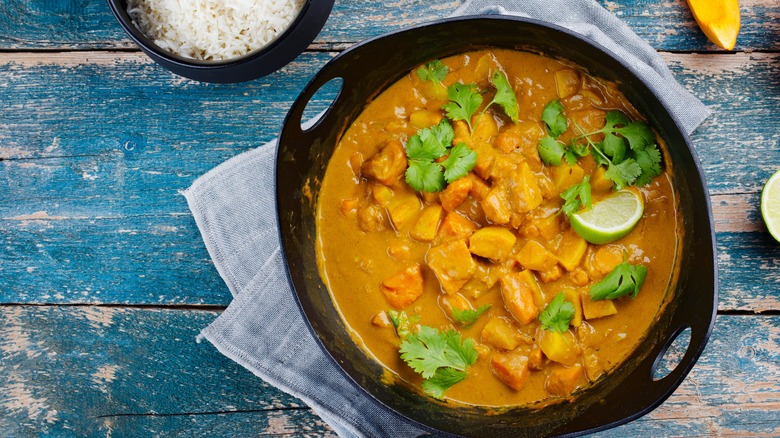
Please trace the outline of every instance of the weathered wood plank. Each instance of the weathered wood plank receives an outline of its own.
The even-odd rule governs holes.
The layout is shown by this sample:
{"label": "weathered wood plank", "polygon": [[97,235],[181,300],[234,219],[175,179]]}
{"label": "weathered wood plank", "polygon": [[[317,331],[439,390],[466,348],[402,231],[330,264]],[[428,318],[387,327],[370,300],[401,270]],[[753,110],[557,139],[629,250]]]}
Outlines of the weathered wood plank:
{"label": "weathered wood plank", "polygon": [[322,422],[299,401],[266,384],[220,354],[208,343],[196,344],[195,338],[199,331],[217,316],[215,312],[140,310],[87,307],[1,307],[0,315],[0,436],[111,436],[146,436],[175,434],[204,436],[239,425],[256,435],[277,436],[287,433],[298,434],[325,430]]}
{"label": "weathered wood plank", "polygon": [[[0,309],[0,436],[106,436],[156,436],[160,435],[211,436],[227,433],[237,436],[322,435],[329,429],[298,401],[267,385],[221,355],[209,343],[195,344],[195,334],[217,316],[217,312],[91,307],[37,307],[13,306]],[[710,343],[690,376],[667,402],[647,416],[628,425],[606,432],[602,436],[691,436],[760,433],[771,435],[780,434],[780,316],[720,316]]]}
{"label": "weathered wood plank", "polygon": [[[0,285],[0,303],[70,303],[188,305],[228,305],[231,295],[213,267],[183,198],[170,200],[181,212],[169,214],[125,215],[120,209],[106,217],[96,217],[89,214],[88,207],[78,213],[85,216],[64,216],[67,212],[43,210],[9,219],[0,219],[0,240],[6,249],[0,253]],[[763,228],[758,211],[758,195],[747,196],[721,195],[713,198],[718,243],[720,278],[719,309],[761,312],[780,310],[780,301],[776,293],[780,284],[780,247]]]}
{"label": "weathered wood plank", "polygon": [[[0,303],[92,303],[226,305],[230,302],[231,295],[219,276],[210,259],[192,218],[188,213],[165,215],[128,216],[95,219],[91,218],[76,219],[42,213],[10,220],[0,220],[0,240],[4,249],[0,253]],[[187,208],[182,197],[181,208]]]}
{"label": "weathered wood plank", "polygon": [[[55,2],[38,2],[31,0],[6,0],[0,10],[0,49],[27,50],[31,49],[86,50],[135,47],[115,21],[105,2],[93,2],[82,0],[66,0]],[[338,0],[326,25],[313,47],[343,48],[355,42],[404,27],[447,16],[461,4],[461,0],[444,0],[437,2],[421,0],[407,0],[391,3],[376,1]],[[708,42],[697,26],[683,0],[676,0],[660,3],[648,0],[626,1],[598,0],[601,4],[619,16],[636,32],[658,50],[677,51],[703,51],[718,50],[715,46]],[[778,50],[780,43],[776,37],[780,24],[780,6],[772,0],[744,0],[740,2],[742,18],[742,27],[736,50]]]}
{"label": "weathered wood plank", "polygon": [[[58,54],[28,54],[0,53],[0,82],[8,96],[0,102],[0,158],[11,159],[59,156],[100,155],[97,164],[134,156],[147,166],[137,166],[142,170],[160,171],[157,162],[199,166],[193,173],[212,167],[227,157],[257,145],[277,135],[287,110],[308,79],[332,57],[334,53],[307,53],[281,71],[266,78],[245,84],[219,85],[198,83],[176,77],[137,53],[71,52]],[[780,150],[780,131],[767,127],[780,125],[780,54],[749,53],[727,55],[664,54],[680,82],[712,108],[714,114],[691,136],[704,167],[712,193],[735,193],[756,192],[776,169]],[[199,155],[219,151],[213,158]]]}
{"label": "weathered wood plank", "polygon": [[691,137],[705,172],[711,193],[746,193],[759,191],[765,182],[780,166],[780,131],[775,127],[780,126],[780,119],[768,114],[780,114],[780,77],[777,73],[780,69],[780,55],[757,53],[714,56],[699,54],[674,54],[666,53],[662,55],[669,64],[678,81],[706,104],[712,111],[712,116],[701,125]]}

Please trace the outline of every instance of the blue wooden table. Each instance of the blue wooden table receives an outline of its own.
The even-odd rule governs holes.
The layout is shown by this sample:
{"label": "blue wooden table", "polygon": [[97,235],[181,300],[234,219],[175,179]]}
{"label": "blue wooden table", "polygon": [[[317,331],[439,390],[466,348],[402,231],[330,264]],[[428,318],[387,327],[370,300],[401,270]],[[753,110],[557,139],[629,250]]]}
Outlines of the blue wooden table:
{"label": "blue wooden table", "polygon": [[[213,267],[180,191],[212,167],[277,135],[285,113],[308,79],[338,52],[367,37],[448,15],[461,1],[400,0],[392,3],[369,0],[339,0],[319,38],[298,59],[277,73],[252,82],[230,85],[203,84],[177,77],[148,60],[126,37],[102,0],[3,0],[0,4],[0,436],[121,436],[330,435],[330,429],[300,401],[267,385],[221,355],[208,343],[197,344],[194,337],[228,305],[231,296]],[[721,285],[717,324],[705,352],[687,379],[667,402],[647,416],[603,436],[687,436],[749,434],[780,435],[780,246],[766,232],[759,213],[759,194],[764,181],[780,166],[780,4],[775,0],[742,0],[742,29],[735,53],[720,51],[702,36],[683,1],[600,0],[661,53],[680,82],[713,109],[713,115],[691,136],[708,180],[716,224]]]}

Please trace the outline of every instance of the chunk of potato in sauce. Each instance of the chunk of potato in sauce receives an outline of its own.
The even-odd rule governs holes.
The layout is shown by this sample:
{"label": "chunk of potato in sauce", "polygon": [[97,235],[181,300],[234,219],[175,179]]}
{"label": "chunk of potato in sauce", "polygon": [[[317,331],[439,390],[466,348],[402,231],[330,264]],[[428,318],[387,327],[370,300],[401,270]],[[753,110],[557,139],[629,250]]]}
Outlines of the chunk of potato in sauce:
{"label": "chunk of potato in sauce", "polygon": [[[467,53],[442,60],[450,69],[443,82],[445,87],[457,81],[478,84],[487,104],[495,93],[486,75],[502,70],[516,93],[520,111],[517,125],[494,104],[473,120],[473,134],[464,121],[452,121],[456,142],[463,141],[479,155],[475,169],[440,193],[417,193],[404,181],[406,143],[410,135],[445,118],[446,93],[411,72],[370,102],[341,138],[330,160],[317,201],[317,246],[320,274],[341,314],[370,360],[380,361],[393,377],[419,387],[422,379],[399,356],[400,339],[391,324],[377,324],[377,316],[392,310],[403,310],[419,324],[443,330],[454,329],[477,343],[478,359],[468,370],[468,377],[444,392],[449,401],[488,406],[508,406],[566,399],[606,375],[628,357],[645,336],[667,301],[676,268],[680,237],[669,163],[665,162],[664,173],[640,190],[645,199],[645,214],[631,234],[606,246],[590,245],[571,230],[566,216],[557,212],[564,203],[557,194],[588,176],[594,184],[594,201],[612,191],[611,183],[591,157],[581,158],[575,166],[542,165],[535,145],[546,131],[539,116],[550,100],[561,98],[565,115],[587,129],[601,129],[607,110],[620,110],[634,119],[642,118],[614,85],[593,78],[574,65],[523,52],[495,49]],[[602,303],[589,301],[588,290],[621,261],[624,252],[632,264],[644,264],[649,272],[639,295]],[[562,291],[578,311],[568,330],[557,334],[543,330],[537,316]],[[477,309],[486,304],[491,307],[469,326],[454,320],[453,309]],[[564,143],[578,134],[571,125],[559,138]]]}

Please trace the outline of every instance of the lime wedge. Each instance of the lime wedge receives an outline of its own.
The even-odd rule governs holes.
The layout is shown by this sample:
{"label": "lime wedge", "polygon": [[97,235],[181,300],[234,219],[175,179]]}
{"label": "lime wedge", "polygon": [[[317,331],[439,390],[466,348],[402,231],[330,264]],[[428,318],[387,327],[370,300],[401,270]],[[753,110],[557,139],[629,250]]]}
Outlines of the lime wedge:
{"label": "lime wedge", "polygon": [[[598,202],[593,204],[592,208],[575,213],[570,216],[571,227],[582,237],[589,242],[595,244],[604,244],[620,239],[631,232],[641,218],[644,210],[643,198],[638,192],[631,190],[622,190],[609,195]],[[780,184],[778,184],[778,194],[780,197]],[[777,221],[780,227],[780,214]]]}
{"label": "lime wedge", "polygon": [[761,214],[768,230],[775,240],[780,241],[780,169],[773,176],[769,178],[762,191],[761,200]]}

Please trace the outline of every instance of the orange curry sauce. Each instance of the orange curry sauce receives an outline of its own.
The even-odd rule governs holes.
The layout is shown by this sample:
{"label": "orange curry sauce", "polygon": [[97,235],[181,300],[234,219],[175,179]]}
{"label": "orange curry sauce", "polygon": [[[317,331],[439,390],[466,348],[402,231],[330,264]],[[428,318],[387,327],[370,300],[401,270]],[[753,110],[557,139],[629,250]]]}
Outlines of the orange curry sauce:
{"label": "orange curry sauce", "polygon": [[[558,138],[565,143],[576,135],[572,121],[588,132],[602,128],[608,110],[619,110],[635,120],[642,118],[613,84],[595,80],[573,65],[534,54],[493,48],[442,59],[449,71],[442,84],[475,83],[484,93],[483,105],[492,99],[491,74],[498,69],[506,74],[519,102],[519,123],[513,123],[496,104],[472,119],[473,133],[463,121],[453,122],[456,142],[463,141],[478,154],[477,166],[465,177],[438,194],[414,192],[403,180],[406,167],[405,144],[420,129],[436,124],[445,116],[446,91],[412,71],[373,100],[342,137],[330,161],[318,199],[317,240],[319,271],[356,342],[396,377],[418,387],[422,379],[399,357],[400,340],[386,314],[391,308],[418,317],[417,324],[445,330],[454,329],[476,341],[479,356],[465,379],[445,391],[445,400],[485,406],[523,405],[546,400],[563,399],[609,372],[631,354],[656,319],[672,282],[680,240],[669,166],[649,184],[639,189],[646,205],[643,218],[628,236],[605,245],[590,245],[571,230],[565,214],[557,214],[563,203],[559,193],[590,175],[595,203],[613,190],[590,155],[580,159],[576,167],[543,165],[536,147],[546,132],[539,115],[550,100],[560,98],[570,128]],[[587,290],[623,261],[624,251],[630,263],[647,266],[647,276],[638,296],[590,303]],[[577,314],[563,337],[566,348],[553,360],[540,350],[546,335],[536,316],[561,290],[577,306]],[[474,309],[486,304],[491,307],[467,328],[453,321],[451,308]],[[524,310],[511,302],[515,287],[538,288]],[[491,226],[485,242],[474,242],[477,231]],[[419,289],[419,294],[392,293],[398,288]],[[501,189],[509,198],[495,197]]]}

